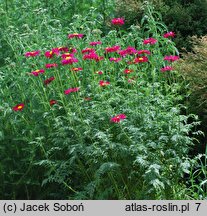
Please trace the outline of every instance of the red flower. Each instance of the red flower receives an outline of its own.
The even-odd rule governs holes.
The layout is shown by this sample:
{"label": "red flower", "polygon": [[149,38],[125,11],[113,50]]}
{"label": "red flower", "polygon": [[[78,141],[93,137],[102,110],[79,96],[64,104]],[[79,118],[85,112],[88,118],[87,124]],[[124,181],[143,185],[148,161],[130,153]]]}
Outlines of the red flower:
{"label": "red flower", "polygon": [[125,50],[121,50],[118,52],[122,57],[123,55],[123,57],[127,55],[131,55],[137,53],[137,50],[133,47],[129,47],[131,46],[127,47]]}
{"label": "red flower", "polygon": [[78,71],[82,71],[84,69],[82,68],[78,67],[80,68],[73,68],[70,70],[77,72]]}
{"label": "red flower", "polygon": [[171,55],[170,56],[166,56],[165,55],[164,60],[171,62],[175,61],[179,59],[179,56],[175,56]]}
{"label": "red flower", "polygon": [[67,95],[73,92],[76,92],[80,90],[80,87],[76,87],[74,88],[70,88],[64,91],[64,94]]}
{"label": "red flower", "polygon": [[19,103],[21,104],[18,104],[12,108],[14,111],[21,111],[24,107],[25,105],[23,103]]}
{"label": "red flower", "polygon": [[25,53],[25,57],[31,57],[38,56],[40,54],[40,50],[36,50],[38,51],[27,52]]}
{"label": "red flower", "polygon": [[120,25],[118,26],[124,25],[124,18],[116,18],[112,19],[111,23],[114,25]]}
{"label": "red flower", "polygon": [[52,105],[57,104],[57,101],[56,100],[50,100],[49,102],[51,107],[52,106],[54,106]]}
{"label": "red flower", "polygon": [[94,46],[102,44],[102,42],[101,41],[97,41],[95,42],[90,42],[89,45]]}
{"label": "red flower", "polygon": [[121,121],[119,120],[123,120],[126,119],[126,115],[124,114],[120,114],[118,115],[117,115],[111,118],[111,122],[117,123]]}
{"label": "red flower", "polygon": [[89,97],[85,97],[84,99],[85,101],[89,101],[93,99]]}
{"label": "red flower", "polygon": [[44,57],[51,58],[54,56],[55,52],[51,51],[46,51],[44,55],[46,56]]}
{"label": "red flower", "polygon": [[166,66],[160,69],[162,72],[169,71],[173,70],[173,67],[169,66]]}
{"label": "red flower", "polygon": [[85,61],[86,59],[99,61],[103,59],[103,57],[102,56],[98,56],[95,52],[90,52],[92,53],[86,54],[84,55],[83,58]]}
{"label": "red flower", "polygon": [[109,60],[114,62],[118,62],[122,60],[122,58],[110,58]]}
{"label": "red flower", "polygon": [[139,63],[148,62],[148,58],[145,56],[141,57],[138,57],[133,60],[133,63]]}
{"label": "red flower", "polygon": [[125,69],[124,72],[125,74],[129,74],[130,73],[134,71],[131,69]]}
{"label": "red flower", "polygon": [[97,71],[94,73],[101,75],[103,75],[103,72],[101,71]]}
{"label": "red flower", "polygon": [[99,80],[99,85],[102,87],[106,86],[110,84],[110,82],[101,80],[100,82]]}
{"label": "red flower", "polygon": [[72,53],[65,53],[61,55],[61,58],[74,57],[74,54]]}
{"label": "red flower", "polygon": [[137,54],[141,55],[139,54],[146,54],[150,55],[151,54],[149,50],[139,50],[138,49]]}
{"label": "red flower", "polygon": [[46,68],[50,68],[57,67],[59,65],[55,63],[51,63],[53,64],[46,64],[45,66]]}
{"label": "red flower", "polygon": [[74,38],[79,38],[79,39],[83,37],[84,35],[85,34],[72,33],[74,34],[69,34],[68,37],[69,39]]}
{"label": "red flower", "polygon": [[44,81],[44,84],[47,85],[52,82],[55,78],[54,76],[53,76],[49,78]]}
{"label": "red flower", "polygon": [[145,39],[143,42],[143,44],[151,44],[151,45],[156,43],[158,41],[154,38],[147,38],[149,39]]}
{"label": "red flower", "polygon": [[41,73],[44,73],[46,71],[44,69],[40,69],[38,70],[32,71],[31,74],[35,76],[37,76]]}
{"label": "red flower", "polygon": [[120,48],[120,46],[115,46],[111,47],[106,47],[105,50],[106,53],[115,52],[117,52]]}
{"label": "red flower", "polygon": [[73,57],[67,57],[63,59],[62,60],[62,65],[71,64],[78,62],[78,59],[77,59]]}
{"label": "red flower", "polygon": [[168,32],[163,35],[164,38],[173,37],[175,37],[175,33],[171,31],[172,32]]}
{"label": "red flower", "polygon": [[59,47],[54,49],[57,49],[58,51],[67,52],[70,50],[66,47]]}
{"label": "red flower", "polygon": [[88,48],[84,49],[81,51],[83,55],[83,53],[89,53],[94,52],[96,51],[92,48]]}

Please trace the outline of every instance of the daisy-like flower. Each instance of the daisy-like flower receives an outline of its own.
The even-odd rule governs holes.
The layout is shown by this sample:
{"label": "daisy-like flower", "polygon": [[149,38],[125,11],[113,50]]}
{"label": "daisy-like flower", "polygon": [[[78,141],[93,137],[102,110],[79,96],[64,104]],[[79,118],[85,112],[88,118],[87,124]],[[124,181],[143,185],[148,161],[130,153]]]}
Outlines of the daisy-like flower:
{"label": "daisy-like flower", "polygon": [[40,50],[36,50],[38,51],[27,52],[25,53],[25,57],[34,57],[39,55],[40,54]]}
{"label": "daisy-like flower", "polygon": [[81,51],[83,53],[81,54],[88,53],[95,52],[95,49],[91,48],[86,48]]}
{"label": "daisy-like flower", "polygon": [[14,111],[21,111],[24,107],[25,105],[23,103],[19,103],[21,104],[18,104],[12,108]]}
{"label": "daisy-like flower", "polygon": [[101,71],[96,71],[95,74],[103,75],[103,72]]}
{"label": "daisy-like flower", "polygon": [[44,55],[45,55],[46,58],[52,58],[56,52],[52,51],[46,51]]}
{"label": "daisy-like flower", "polygon": [[156,43],[158,41],[154,38],[147,38],[149,39],[145,39],[143,42],[143,44],[147,45],[145,44],[151,44],[152,45]]}
{"label": "daisy-like flower", "polygon": [[124,72],[126,74],[132,73],[134,70],[130,69],[125,69]]}
{"label": "daisy-like flower", "polygon": [[120,48],[120,46],[114,46],[112,47],[106,47],[105,50],[106,53],[117,52]]}
{"label": "daisy-like flower", "polygon": [[54,76],[53,76],[49,78],[45,80],[44,79],[44,84],[47,85],[52,82],[55,78]]}
{"label": "daisy-like flower", "polygon": [[64,94],[67,95],[73,92],[76,92],[80,90],[80,87],[76,87],[74,88],[70,88],[64,91]]}
{"label": "daisy-like flower", "polygon": [[69,51],[68,47],[59,47],[54,49],[57,49],[58,51],[67,52]]}
{"label": "daisy-like flower", "polygon": [[95,42],[90,42],[89,45],[93,46],[100,45],[103,43],[101,41],[97,41]]}
{"label": "daisy-like flower", "polygon": [[102,56],[98,56],[95,52],[90,52],[92,53],[86,54],[83,56],[84,61],[85,60],[89,59],[90,60],[94,60],[98,62],[98,61],[103,60],[103,57]]}
{"label": "daisy-like flower", "polygon": [[74,67],[76,68],[72,68],[71,70],[77,72],[78,71],[82,71],[84,69],[82,68],[78,67],[80,68]]}
{"label": "daisy-like flower", "polygon": [[102,87],[109,85],[110,85],[110,82],[101,80],[100,82],[99,80],[99,85]]}
{"label": "daisy-like flower", "polygon": [[146,54],[150,55],[152,53],[148,50],[139,50],[138,49],[137,54],[141,55],[139,54]]}
{"label": "daisy-like flower", "polygon": [[131,46],[127,47],[126,49],[118,51],[119,54],[123,57],[125,57],[127,55],[131,55],[137,53],[137,50],[133,47],[129,47]]}
{"label": "daisy-like flower", "polygon": [[160,69],[162,72],[169,71],[173,70],[173,67],[169,66],[166,66]]}
{"label": "daisy-like flower", "polygon": [[141,56],[143,57],[138,57],[133,60],[133,63],[139,63],[148,62],[148,58],[145,56]]}
{"label": "daisy-like flower", "polygon": [[124,18],[116,18],[112,19],[111,23],[114,25],[119,25],[120,26],[124,25]]}
{"label": "daisy-like flower", "polygon": [[84,35],[85,34],[74,33],[73,34],[69,34],[68,37],[69,39],[74,38],[79,38],[79,39],[83,37]]}
{"label": "daisy-like flower", "polygon": [[162,36],[165,38],[171,37],[175,37],[175,33],[171,31],[166,33]]}
{"label": "daisy-like flower", "polygon": [[118,123],[122,120],[126,119],[126,115],[124,114],[121,114],[117,115],[111,118],[111,122],[116,123]]}
{"label": "daisy-like flower", "polygon": [[170,56],[166,56],[165,55],[164,60],[171,62],[173,62],[179,59],[179,56],[175,56],[171,55]]}
{"label": "daisy-like flower", "polygon": [[32,75],[37,76],[40,74],[45,72],[45,70],[43,69],[39,69],[31,72]]}
{"label": "daisy-like flower", "polygon": [[73,57],[67,57],[63,59],[62,60],[62,65],[65,65],[70,64],[70,65],[74,63],[78,62],[78,59],[77,59]]}
{"label": "daisy-like flower", "polygon": [[61,58],[66,59],[64,58],[70,57],[74,57],[74,54],[72,53],[65,53],[61,55]]}
{"label": "daisy-like flower", "polygon": [[50,68],[57,67],[59,65],[55,63],[51,63],[53,64],[46,64],[45,66],[46,68]]}
{"label": "daisy-like flower", "polygon": [[56,100],[50,100],[49,102],[51,107],[52,106],[54,106],[52,105],[57,104],[57,101]]}
{"label": "daisy-like flower", "polygon": [[114,62],[118,62],[122,60],[122,58],[110,58],[109,60]]}

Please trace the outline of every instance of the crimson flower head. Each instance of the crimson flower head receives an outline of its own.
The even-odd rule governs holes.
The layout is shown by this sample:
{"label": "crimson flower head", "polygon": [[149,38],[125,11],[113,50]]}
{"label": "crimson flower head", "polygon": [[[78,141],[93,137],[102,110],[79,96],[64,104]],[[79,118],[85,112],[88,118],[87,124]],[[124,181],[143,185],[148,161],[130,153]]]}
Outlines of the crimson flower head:
{"label": "crimson flower head", "polygon": [[60,47],[52,49],[55,50],[57,49],[58,51],[67,52],[69,51],[68,47]]}
{"label": "crimson flower head", "polygon": [[145,44],[151,44],[152,45],[156,43],[158,41],[154,38],[147,38],[149,39],[145,39],[143,42],[143,44],[147,45]]}
{"label": "crimson flower head", "polygon": [[99,85],[102,87],[106,86],[110,84],[110,82],[101,80],[100,82],[99,80]]}
{"label": "crimson flower head", "polygon": [[171,31],[166,33],[162,36],[165,38],[171,37],[175,37],[175,33]]}
{"label": "crimson flower head", "polygon": [[83,37],[84,35],[85,34],[74,33],[73,34],[69,34],[68,37],[69,39],[74,38],[79,38],[79,39]]}
{"label": "crimson flower head", "polygon": [[120,46],[115,46],[111,47],[106,47],[105,50],[106,53],[115,52],[117,52],[120,48]]}
{"label": "crimson flower head", "polygon": [[83,53],[81,54],[88,53],[95,52],[95,49],[91,48],[86,48],[81,51]]}
{"label": "crimson flower head", "polygon": [[124,25],[124,18],[116,18],[112,19],[111,23],[114,25],[119,25],[120,26]]}
{"label": "crimson flower head", "polygon": [[73,92],[76,92],[80,90],[80,87],[76,87],[74,88],[70,88],[64,91],[64,94],[67,95]]}
{"label": "crimson flower head", "polygon": [[46,71],[43,69],[39,69],[31,72],[32,75],[37,76],[41,73],[44,73]]}
{"label": "crimson flower head", "polygon": [[101,41],[97,41],[95,42],[90,42],[89,45],[94,46],[102,44],[102,42]]}
{"label": "crimson flower head", "polygon": [[139,63],[148,62],[148,58],[145,56],[141,56],[143,57],[138,57],[133,60],[133,63]]}
{"label": "crimson flower head", "polygon": [[21,111],[24,107],[25,105],[23,103],[19,103],[21,104],[18,104],[12,108],[14,111]]}
{"label": "crimson flower head", "polygon": [[164,60],[171,62],[173,62],[179,59],[179,56],[175,56],[171,55],[170,56],[166,56],[165,55]]}
{"label": "crimson flower head", "polygon": [[71,64],[78,62],[78,59],[77,59],[73,57],[69,57],[71,56],[67,57],[63,59],[62,60],[62,65]]}
{"label": "crimson flower head", "polygon": [[54,106],[52,105],[57,104],[57,101],[56,100],[50,100],[49,102],[51,107],[52,106]]}
{"label": "crimson flower head", "polygon": [[121,114],[117,115],[111,118],[111,122],[117,123],[121,121],[122,120],[126,119],[126,115],[124,114]]}
{"label": "crimson flower head", "polygon": [[90,59],[88,60],[94,60],[98,62],[99,61],[105,59],[101,56],[97,56],[99,55],[94,52],[90,52],[89,54],[85,54],[83,57],[84,60]]}
{"label": "crimson flower head", "polygon": [[71,70],[77,72],[78,71],[82,71],[84,69],[82,68],[78,67],[80,68],[74,67],[76,68],[72,68]]}
{"label": "crimson flower head", "polygon": [[139,50],[138,49],[137,54],[141,55],[139,54],[145,54],[150,55],[151,54],[149,50]]}
{"label": "crimson flower head", "polygon": [[122,60],[122,58],[111,58],[109,59],[112,63],[112,60],[114,62],[118,62]]}
{"label": "crimson flower head", "polygon": [[95,74],[103,75],[103,72],[101,71],[96,71]]}
{"label": "crimson flower head", "polygon": [[125,69],[124,72],[126,74],[132,73],[134,71],[131,69]]}
{"label": "crimson flower head", "polygon": [[55,78],[54,76],[53,76],[49,78],[44,81],[44,84],[47,85],[52,82]]}
{"label": "crimson flower head", "polygon": [[51,63],[53,64],[46,64],[45,66],[46,68],[50,68],[57,67],[59,65],[55,63]]}
{"label": "crimson flower head", "polygon": [[56,51],[52,50],[54,51],[46,51],[44,55],[45,55],[46,58],[51,58],[55,55],[54,54],[58,55],[59,53],[58,54],[56,49]]}
{"label": "crimson flower head", "polygon": [[25,53],[25,57],[34,57],[39,55],[40,54],[40,50],[36,50],[38,51],[27,52]]}
{"label": "crimson flower head", "polygon": [[169,66],[166,66],[160,69],[162,72],[169,71],[173,70],[173,67]]}

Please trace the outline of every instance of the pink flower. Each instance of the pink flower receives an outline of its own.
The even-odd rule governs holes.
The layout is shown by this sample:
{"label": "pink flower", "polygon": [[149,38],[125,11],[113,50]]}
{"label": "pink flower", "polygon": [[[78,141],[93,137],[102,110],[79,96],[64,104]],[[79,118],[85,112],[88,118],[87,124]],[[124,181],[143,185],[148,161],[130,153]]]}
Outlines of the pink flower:
{"label": "pink flower", "polygon": [[84,69],[79,67],[80,68],[75,67],[77,68],[73,68],[70,70],[77,72],[78,71],[82,71]]}
{"label": "pink flower", "polygon": [[54,56],[55,53],[57,55],[60,53],[57,54],[57,49],[56,51],[52,50],[54,51],[46,51],[44,55],[46,56],[44,57],[51,58]]}
{"label": "pink flower", "polygon": [[175,37],[175,33],[171,31],[172,32],[168,32],[163,35],[164,38],[173,37]]}
{"label": "pink flower", "polygon": [[95,52],[90,52],[92,53],[86,54],[83,56],[84,61],[85,60],[89,59],[90,60],[94,60],[98,62],[99,61],[103,59],[103,57],[102,56],[98,56]]}
{"label": "pink flower", "polygon": [[165,55],[164,60],[171,62],[173,62],[179,59],[179,56],[175,56],[171,55],[170,56],[166,56]]}
{"label": "pink flower", "polygon": [[139,54],[146,54],[150,55],[151,54],[149,50],[139,50],[138,49],[137,54],[141,55]]}
{"label": "pink flower", "polygon": [[55,78],[54,76],[53,76],[49,78],[44,81],[44,84],[47,85],[52,82]]}
{"label": "pink flower", "polygon": [[111,122],[117,123],[121,121],[119,120],[123,120],[126,119],[126,115],[124,114],[120,114],[118,115],[117,115],[111,118]]}
{"label": "pink flower", "polygon": [[55,49],[59,50],[57,51],[67,52],[70,50],[66,47],[59,47],[57,48],[53,48]]}
{"label": "pink flower", "polygon": [[25,104],[21,103],[19,104],[18,104],[12,108],[14,111],[22,111],[23,107],[24,109]]}
{"label": "pink flower", "polygon": [[148,62],[148,58],[145,56],[141,57],[138,57],[133,60],[133,63],[139,63]]}
{"label": "pink flower", "polygon": [[74,33],[73,34],[69,34],[68,37],[69,39],[74,38],[79,38],[79,39],[83,37],[84,35],[85,34]]}
{"label": "pink flower", "polygon": [[110,84],[110,82],[101,80],[100,82],[99,80],[99,85],[102,87],[106,86]]}
{"label": "pink flower", "polygon": [[44,73],[46,71],[43,69],[39,69],[31,72],[32,75],[37,76],[41,73]]}
{"label": "pink flower", "polygon": [[169,66],[166,66],[160,69],[162,72],[169,71],[173,70],[173,67]]}
{"label": "pink flower", "polygon": [[54,106],[52,105],[57,104],[57,101],[56,100],[50,100],[49,102],[51,107],[52,106]]}
{"label": "pink flower", "polygon": [[116,18],[112,19],[111,23],[114,25],[119,25],[120,26],[124,25],[124,18]]}
{"label": "pink flower", "polygon": [[134,71],[131,69],[125,69],[124,72],[125,74],[129,74],[130,73]]}
{"label": "pink flower", "polygon": [[46,68],[50,68],[57,67],[59,65],[55,63],[51,63],[53,64],[46,64],[45,66]]}
{"label": "pink flower", "polygon": [[78,62],[78,59],[77,59],[73,57],[69,57],[71,56],[67,57],[63,59],[62,60],[62,65],[65,65],[70,64],[70,65],[74,63]]}
{"label": "pink flower", "polygon": [[64,91],[64,94],[67,95],[73,92],[76,92],[80,90],[80,87],[76,87],[74,88],[70,88]]}
{"label": "pink flower", "polygon": [[94,46],[102,44],[102,42],[101,41],[97,41],[95,42],[90,42],[89,45]]}
{"label": "pink flower", "polygon": [[122,60],[122,58],[110,58],[109,60],[114,62],[118,62]]}
{"label": "pink flower", "polygon": [[81,51],[83,53],[81,54],[88,53],[95,52],[95,49],[91,48],[86,48]]}
{"label": "pink flower", "polygon": [[105,52],[108,53],[113,52],[117,52],[120,48],[120,46],[112,46],[114,47],[109,47],[105,48]]}
{"label": "pink flower", "polygon": [[25,53],[25,57],[31,57],[38,56],[40,54],[40,50],[36,50],[38,51],[27,52]]}
{"label": "pink flower", "polygon": [[118,53],[123,57],[127,55],[131,55],[137,53],[137,50],[133,47],[129,47],[131,46],[128,47],[124,50],[120,50]]}
{"label": "pink flower", "polygon": [[158,41],[154,38],[147,38],[149,39],[145,39],[143,42],[143,44],[147,45],[145,44],[151,44],[151,45],[156,43]]}
{"label": "pink flower", "polygon": [[61,55],[61,58],[65,59],[65,58],[69,57],[73,58],[74,56],[74,54],[72,53],[65,53]]}

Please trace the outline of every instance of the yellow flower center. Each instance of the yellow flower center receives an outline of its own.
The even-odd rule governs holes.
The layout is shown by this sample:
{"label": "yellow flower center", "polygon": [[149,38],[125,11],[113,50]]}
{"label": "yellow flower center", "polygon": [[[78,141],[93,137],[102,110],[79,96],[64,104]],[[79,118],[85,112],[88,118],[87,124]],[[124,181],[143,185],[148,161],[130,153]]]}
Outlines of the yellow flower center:
{"label": "yellow flower center", "polygon": [[141,61],[144,59],[141,57],[138,59]]}
{"label": "yellow flower center", "polygon": [[33,72],[35,72],[39,73],[40,71],[41,70],[36,70]]}
{"label": "yellow flower center", "polygon": [[22,109],[24,107],[21,105],[16,108],[18,109]]}
{"label": "yellow flower center", "polygon": [[69,56],[64,59],[68,60],[72,58],[71,57]]}
{"label": "yellow flower center", "polygon": [[51,55],[54,53],[51,51],[48,53]]}

